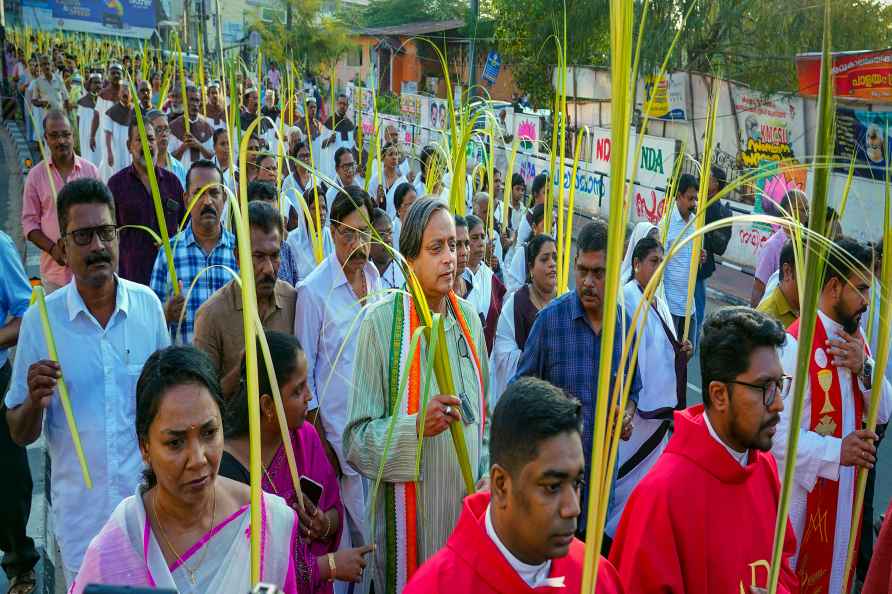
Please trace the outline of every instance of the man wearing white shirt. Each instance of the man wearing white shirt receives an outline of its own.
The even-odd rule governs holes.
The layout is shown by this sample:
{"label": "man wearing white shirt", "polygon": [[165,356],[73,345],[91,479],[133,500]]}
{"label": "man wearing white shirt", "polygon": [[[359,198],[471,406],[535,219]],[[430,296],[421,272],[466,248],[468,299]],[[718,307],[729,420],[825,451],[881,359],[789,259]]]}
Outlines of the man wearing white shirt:
{"label": "man wearing white shirt", "polygon": [[[790,511],[790,518],[797,537],[797,557],[793,560],[802,583],[814,583],[817,592],[848,592],[842,583],[845,560],[851,531],[860,525],[860,517],[853,525],[852,518],[856,467],[872,469],[876,461],[876,433],[862,429],[871,402],[874,363],[858,326],[862,314],[866,312],[872,276],[870,251],[855,240],[845,238],[838,241],[826,257],[823,288],[821,292],[799,430],[799,442],[795,464],[795,478]],[[785,372],[795,375],[800,319],[789,328],[787,341],[781,357]],[[790,421],[789,413],[782,414],[773,450],[782,472],[787,462],[787,439]],[[892,411],[892,385],[880,374],[883,382],[878,419],[879,423],[887,422]],[[806,530],[820,524],[820,530]],[[823,533],[826,538],[814,538]]]}
{"label": "man wearing white shirt", "polygon": [[[60,243],[75,280],[46,298],[49,319],[59,351],[59,364],[48,359],[38,307],[31,307],[23,317],[10,390],[6,396],[7,416],[12,439],[23,446],[36,441],[44,428],[52,465],[51,479],[55,534],[61,550],[64,573],[69,585],[79,567],[89,541],[97,534],[119,502],[136,491],[143,465],[134,431],[135,405],[135,386],[144,363],[153,352],[170,344],[160,300],[148,288],[122,279],[115,274],[118,262],[118,246],[113,197],[105,185],[95,179],[81,179],[70,182],[58,193],[58,213],[63,234]],[[56,388],[63,371],[94,488],[87,491]]]}
{"label": "man wearing white shirt", "polygon": [[414,186],[407,182],[404,182],[397,187],[393,196],[396,213],[394,217],[391,217],[393,229],[392,230],[392,245],[394,249],[399,250],[399,239],[402,227],[402,222],[414,202],[417,198],[417,194]]}
{"label": "man wearing white shirt", "polygon": [[35,131],[35,138],[43,138],[43,118],[49,110],[65,110],[67,113],[68,94],[64,83],[60,77],[53,75],[51,63],[49,57],[44,55],[39,59],[40,73],[29,84],[26,93],[26,99],[31,108],[32,125]]}
{"label": "man wearing white shirt", "polygon": [[362,307],[377,295],[381,287],[378,269],[368,260],[374,207],[367,193],[354,185],[337,194],[331,208],[331,222],[334,250],[298,287],[297,311],[301,314],[295,317],[295,334],[303,346],[308,362],[307,385],[313,397],[311,408],[317,407],[321,418],[320,433],[340,476],[341,492],[348,522],[341,547],[359,546],[367,539],[365,524],[366,512],[364,487],[360,475],[347,464],[342,445],[342,438],[347,419],[358,331],[363,318]]}
{"label": "man wearing white shirt", "polygon": [[337,177],[336,181],[336,185],[331,186],[327,191],[325,196],[328,207],[328,215],[331,216],[331,208],[336,197],[340,190],[357,183],[356,178],[356,161],[354,155],[353,150],[345,147],[341,147],[336,150],[334,157],[335,168]]}
{"label": "man wearing white shirt", "polygon": [[[678,335],[683,335],[688,295],[688,286],[692,253],[692,242],[687,242],[666,264],[664,276],[665,297]],[[698,181],[692,174],[682,174],[679,179],[675,204],[670,214],[668,231],[664,248],[667,255],[674,244],[683,241],[695,231],[692,219],[697,208]],[[691,334],[693,344],[697,344],[695,323],[692,323]],[[690,315],[694,321],[695,306],[691,302]]]}

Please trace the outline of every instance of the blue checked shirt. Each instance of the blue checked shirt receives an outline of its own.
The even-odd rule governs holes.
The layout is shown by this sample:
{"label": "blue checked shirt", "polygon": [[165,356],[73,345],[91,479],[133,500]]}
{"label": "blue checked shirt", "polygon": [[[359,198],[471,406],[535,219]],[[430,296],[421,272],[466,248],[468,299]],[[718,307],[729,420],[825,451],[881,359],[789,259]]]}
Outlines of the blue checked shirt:
{"label": "blue checked shirt", "polygon": [[[174,343],[192,344],[195,314],[200,306],[216,291],[232,280],[232,274],[224,266],[238,273],[238,263],[234,254],[235,236],[223,228],[219,242],[207,256],[195,239],[190,221],[186,228],[171,239],[174,264],[178,280],[182,282],[183,295],[187,293],[194,279],[201,275],[189,295],[185,307],[185,313],[182,325],[177,333],[176,322],[170,326],[171,338]],[[150,286],[162,302],[166,302],[172,292],[165,253],[162,248],[157,255],[151,275]]]}
{"label": "blue checked shirt", "polygon": [[[587,320],[577,292],[573,291],[558,297],[538,313],[522,353],[514,380],[524,376],[533,376],[547,381],[563,389],[581,402],[583,432],[582,438],[585,461],[585,482],[589,484],[595,413],[601,344],[601,335],[595,333]],[[613,348],[613,363],[611,391],[621,357],[624,336],[621,310],[618,315]],[[628,398],[637,403],[641,385],[640,376],[636,368]],[[585,527],[588,488],[582,488],[582,515],[579,522],[580,527]]]}

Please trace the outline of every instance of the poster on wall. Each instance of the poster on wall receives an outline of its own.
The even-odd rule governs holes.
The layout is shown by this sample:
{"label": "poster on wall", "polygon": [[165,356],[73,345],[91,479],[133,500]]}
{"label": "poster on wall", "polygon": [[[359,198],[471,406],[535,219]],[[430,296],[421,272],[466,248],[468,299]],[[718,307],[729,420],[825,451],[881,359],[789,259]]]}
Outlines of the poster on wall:
{"label": "poster on wall", "polygon": [[421,123],[421,117],[422,113],[421,109],[422,103],[422,97],[416,94],[402,94],[400,97],[400,109],[402,117],[408,121],[416,124]]}
{"label": "poster on wall", "polygon": [[449,125],[449,120],[448,103],[446,99],[434,98],[430,98],[426,116],[427,116],[423,121],[423,125],[434,130],[445,130]]}
{"label": "poster on wall", "polygon": [[156,28],[156,0],[50,0],[49,4],[55,24],[62,30],[148,39]]}
{"label": "poster on wall", "polygon": [[541,119],[538,115],[523,113],[515,113],[513,119],[513,136],[519,140],[519,150],[529,152],[535,152],[539,146],[541,126]]}
{"label": "poster on wall", "polygon": [[[676,155],[676,143],[675,139],[645,135],[642,143],[640,158],[634,160],[634,150],[629,151],[628,166],[629,176],[637,164],[635,182],[653,188],[666,188],[669,184],[669,178],[672,173]],[[596,127],[591,129],[592,153],[591,165],[594,170],[603,174],[609,174],[612,151],[611,130]],[[629,143],[629,147],[636,147],[638,141],[636,133],[631,133]]]}
{"label": "poster on wall", "polygon": [[765,95],[738,87],[731,87],[730,91],[736,114],[740,138],[737,162],[742,168],[757,168],[764,162],[792,161],[799,162],[805,157],[804,128],[804,106],[801,98],[787,95]]}
{"label": "poster on wall", "polygon": [[[879,181],[885,181],[885,170],[892,151],[892,112],[873,112],[840,108],[837,111],[837,125],[836,156],[843,163],[850,163],[853,155],[855,159],[855,175]],[[847,173],[849,168],[848,165],[837,168],[842,172]]]}
{"label": "poster on wall", "polygon": [[[833,53],[832,62],[836,97],[854,100],[873,102],[892,101],[892,49],[880,51],[848,52]],[[796,60],[800,96],[817,96],[820,83],[820,71],[821,55],[817,53],[797,55]]]}
{"label": "poster on wall", "polygon": [[652,119],[679,120],[687,120],[687,92],[688,84],[687,73],[677,72],[675,73],[667,73],[663,76],[649,75],[639,79],[636,103],[636,110]]}

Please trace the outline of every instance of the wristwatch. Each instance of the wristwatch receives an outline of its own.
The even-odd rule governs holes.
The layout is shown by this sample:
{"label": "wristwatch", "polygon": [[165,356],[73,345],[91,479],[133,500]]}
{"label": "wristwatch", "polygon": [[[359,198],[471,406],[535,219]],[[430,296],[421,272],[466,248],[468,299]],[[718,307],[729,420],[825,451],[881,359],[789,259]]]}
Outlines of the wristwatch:
{"label": "wristwatch", "polygon": [[328,553],[327,558],[330,570],[330,575],[328,579],[330,583],[335,581],[336,563],[335,565],[334,553]]}
{"label": "wristwatch", "polygon": [[872,390],[872,385],[873,363],[870,359],[865,358],[861,372],[859,375],[859,379],[863,386],[867,390]]}

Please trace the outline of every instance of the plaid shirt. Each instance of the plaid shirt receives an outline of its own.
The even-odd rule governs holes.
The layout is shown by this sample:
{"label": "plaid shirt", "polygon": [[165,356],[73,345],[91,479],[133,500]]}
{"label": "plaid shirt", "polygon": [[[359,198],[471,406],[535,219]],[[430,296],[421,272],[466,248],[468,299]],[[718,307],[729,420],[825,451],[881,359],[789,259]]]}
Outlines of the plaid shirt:
{"label": "plaid shirt", "polygon": [[[515,379],[525,376],[533,376],[548,381],[566,391],[581,402],[583,450],[586,462],[585,480],[588,485],[590,471],[601,344],[601,335],[595,333],[587,320],[577,292],[571,291],[554,300],[538,313],[519,361]],[[624,335],[623,312],[619,311],[614,339],[611,390],[622,353]],[[641,386],[640,376],[636,368],[632,381],[629,398],[636,403]],[[585,525],[588,489],[584,487],[582,501],[582,516],[579,523],[580,528]]]}
{"label": "plaid shirt", "polygon": [[[232,275],[222,265],[238,272],[238,263],[234,254],[235,236],[224,228],[220,239],[210,254],[206,255],[195,238],[190,221],[186,228],[171,239],[174,264],[178,280],[182,282],[184,296],[188,291],[191,284],[195,278],[199,277],[189,296],[185,306],[185,314],[179,334],[181,340],[177,341],[176,322],[170,326],[172,342],[177,343],[190,344],[192,340],[195,314],[200,306],[216,291],[232,280]],[[166,302],[172,292],[165,253],[162,248],[157,255],[151,275],[150,286],[162,302]]]}

